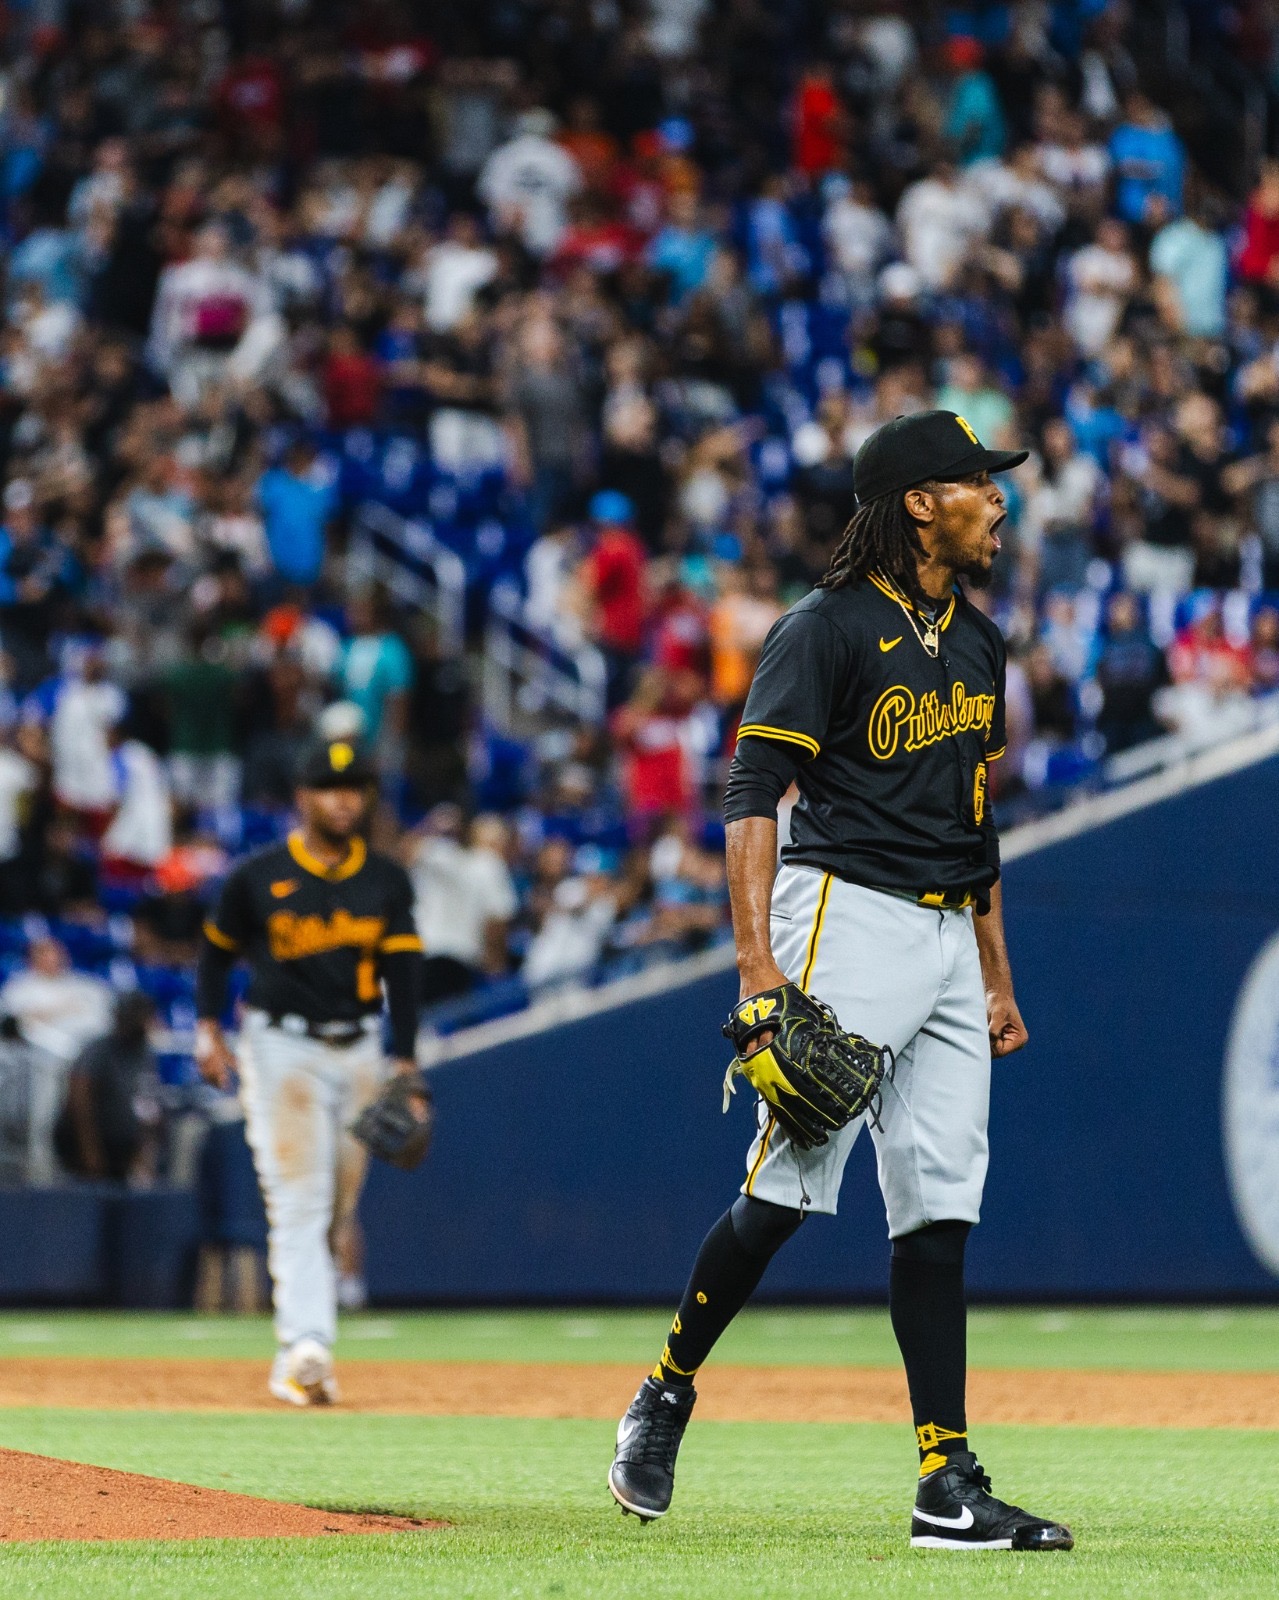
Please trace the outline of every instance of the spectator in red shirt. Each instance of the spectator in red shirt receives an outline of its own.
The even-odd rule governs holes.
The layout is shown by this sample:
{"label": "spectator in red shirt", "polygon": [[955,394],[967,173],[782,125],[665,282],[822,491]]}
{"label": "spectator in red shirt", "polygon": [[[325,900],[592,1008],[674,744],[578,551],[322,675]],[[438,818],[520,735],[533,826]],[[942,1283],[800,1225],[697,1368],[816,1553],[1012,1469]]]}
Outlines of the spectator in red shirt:
{"label": "spectator in red shirt", "polygon": [[381,395],[381,373],[376,361],[362,346],[356,333],[348,324],[335,329],[330,339],[322,377],[329,426],[338,429],[369,425],[377,418]]}
{"label": "spectator in red shirt", "polygon": [[570,204],[570,225],[560,240],[550,264],[555,271],[565,276],[575,267],[586,265],[596,272],[614,272],[621,266],[637,259],[641,252],[643,241],[642,235],[626,221],[609,215],[607,210],[593,195],[585,195]]}
{"label": "spectator in red shirt", "polygon": [[840,165],[843,157],[843,111],[829,68],[821,64],[813,64],[803,76],[797,90],[794,112],[792,163],[797,170],[811,176],[828,172]]}
{"label": "spectator in red shirt", "polygon": [[249,52],[230,67],[217,88],[216,98],[221,126],[236,149],[250,155],[272,154],[278,150],[284,119],[284,79],[279,63],[270,55]]}
{"label": "spectator in red shirt", "polygon": [[696,593],[682,584],[680,572],[671,559],[667,558],[660,563],[663,570],[660,582],[654,584],[655,598],[651,629],[650,659],[658,666],[673,672],[692,672],[705,682],[709,658],[708,609]]}
{"label": "spectator in red shirt", "polygon": [[1239,274],[1246,281],[1275,290],[1279,289],[1279,162],[1272,159],[1263,162],[1258,182],[1249,199],[1244,219],[1244,242],[1237,261]]}
{"label": "spectator in red shirt", "polygon": [[1194,619],[1178,633],[1169,653],[1169,665],[1174,682],[1205,685],[1215,693],[1221,694],[1245,690],[1249,680],[1249,653],[1246,647],[1234,644],[1225,635],[1219,603],[1214,599],[1205,599],[1197,607]]}
{"label": "spectator in red shirt", "polygon": [[707,756],[714,742],[715,718],[703,715],[700,705],[700,681],[696,674],[653,667],[644,672],[630,700],[615,713],[612,730],[623,755],[622,780],[626,814],[636,820],[642,835],[647,835],[657,821],[673,814],[685,814],[698,802]]}
{"label": "spectator in red shirt", "polygon": [[617,491],[605,490],[594,495],[588,511],[596,532],[592,546],[582,566],[581,577],[590,608],[591,630],[595,641],[608,658],[610,673],[610,703],[625,690],[627,677],[644,644],[645,616],[644,589],[647,552],[632,527],[634,511],[629,499]]}

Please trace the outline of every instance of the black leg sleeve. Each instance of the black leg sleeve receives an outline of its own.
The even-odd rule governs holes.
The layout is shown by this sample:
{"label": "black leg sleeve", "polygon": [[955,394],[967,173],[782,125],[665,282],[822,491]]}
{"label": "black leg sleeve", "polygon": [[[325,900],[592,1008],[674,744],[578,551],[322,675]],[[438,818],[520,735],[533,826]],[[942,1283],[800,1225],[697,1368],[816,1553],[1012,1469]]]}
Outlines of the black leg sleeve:
{"label": "black leg sleeve", "polygon": [[804,1213],[741,1195],[711,1229],[701,1247],[654,1378],[672,1385],[688,1385],[720,1336],[753,1293],[774,1253],[800,1226]]}
{"label": "black leg sleeve", "polygon": [[965,1398],[966,1380],[966,1311],[963,1258],[970,1223],[944,1220],[894,1240],[890,1272],[890,1312],[893,1329],[904,1361],[922,1461],[929,1471],[953,1450],[967,1450]]}

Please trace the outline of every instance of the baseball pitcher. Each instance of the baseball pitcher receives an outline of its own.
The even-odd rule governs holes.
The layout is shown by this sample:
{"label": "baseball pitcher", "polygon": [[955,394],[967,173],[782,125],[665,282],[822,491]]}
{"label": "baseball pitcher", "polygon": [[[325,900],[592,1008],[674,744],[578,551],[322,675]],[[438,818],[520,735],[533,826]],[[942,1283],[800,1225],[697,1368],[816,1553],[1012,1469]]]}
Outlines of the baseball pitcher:
{"label": "baseball pitcher", "polygon": [[[197,1061],[204,1079],[222,1088],[237,1069],[248,1135],[268,1215],[268,1262],[273,1285],[278,1352],[268,1380],[272,1396],[294,1405],[328,1404],[338,1398],[332,1360],[337,1306],[333,1238],[354,1213],[366,1169],[367,1146],[405,1166],[424,1154],[430,1102],[413,1060],[421,957],[408,876],[400,865],[368,849],[360,832],[372,801],[375,769],[360,747],[338,740],[318,744],[303,760],[296,799],[302,825],[286,841],[251,854],[231,871],[205,930],[197,981]],[[220,1027],[230,970],[237,959],[247,962],[252,977],[234,1057]],[[389,1069],[381,1046],[384,990],[392,1042]]]}
{"label": "baseball pitcher", "polygon": [[[964,1249],[979,1214],[986,1169],[991,1061],[1025,1045],[1002,924],[998,837],[987,796],[987,764],[1003,753],[1005,648],[1000,632],[955,586],[988,582],[1006,509],[992,475],[1020,465],[1027,453],[985,450],[963,417],[936,410],[887,423],[864,443],[853,462],[857,509],[821,583],[771,629],[748,697],[726,794],[727,858],[742,997],[725,1027],[736,1051],[727,1086],[740,1074],[758,1091],[758,1126],[740,1195],[704,1240],[659,1362],[622,1420],[608,1486],[623,1509],[650,1520],[669,1509],[677,1451],[695,1402],[694,1377],[720,1335],[757,1286],[771,1257],[813,1211],[834,1214],[845,1165],[863,1122],[870,1121],[891,1239],[890,1316],[906,1369],[920,1459],[910,1543],[928,1548],[1070,1550],[1070,1530],[997,1499],[967,1440]],[[793,780],[801,794],[777,871],[777,803]]]}

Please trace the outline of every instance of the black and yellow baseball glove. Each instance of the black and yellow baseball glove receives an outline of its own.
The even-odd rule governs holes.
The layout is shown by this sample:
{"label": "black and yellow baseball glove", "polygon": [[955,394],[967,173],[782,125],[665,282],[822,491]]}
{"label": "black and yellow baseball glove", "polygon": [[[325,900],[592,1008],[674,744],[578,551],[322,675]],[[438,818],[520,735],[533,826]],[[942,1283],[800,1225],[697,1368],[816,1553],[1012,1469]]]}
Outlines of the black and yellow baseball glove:
{"label": "black and yellow baseball glove", "polygon": [[[892,1065],[892,1051],[842,1029],[830,1008],[805,993],[792,982],[739,1001],[721,1030],[732,1042],[736,1053],[724,1081],[724,1111],[735,1089],[734,1077],[741,1073],[770,1106],[793,1144],[805,1150],[827,1143],[829,1136],[867,1111],[877,1124],[882,1080]],[[760,1035],[772,1031],[772,1042],[759,1046]]]}
{"label": "black and yellow baseball glove", "polygon": [[434,1118],[432,1096],[420,1074],[401,1074],[390,1078],[376,1099],[369,1103],[350,1125],[349,1132],[364,1144],[372,1154],[401,1169],[412,1170],[423,1160],[431,1142]]}

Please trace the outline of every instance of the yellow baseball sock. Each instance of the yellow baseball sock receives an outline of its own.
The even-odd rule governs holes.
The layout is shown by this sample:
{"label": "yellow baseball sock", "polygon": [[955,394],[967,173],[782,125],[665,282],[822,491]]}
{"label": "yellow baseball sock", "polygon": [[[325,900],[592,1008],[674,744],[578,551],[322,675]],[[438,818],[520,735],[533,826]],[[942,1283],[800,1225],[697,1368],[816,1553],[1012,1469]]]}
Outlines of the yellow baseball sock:
{"label": "yellow baseball sock", "polygon": [[920,1476],[924,1476],[946,1465],[949,1455],[968,1449],[967,1432],[951,1430],[930,1422],[916,1427],[917,1441],[921,1459]]}

